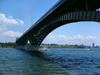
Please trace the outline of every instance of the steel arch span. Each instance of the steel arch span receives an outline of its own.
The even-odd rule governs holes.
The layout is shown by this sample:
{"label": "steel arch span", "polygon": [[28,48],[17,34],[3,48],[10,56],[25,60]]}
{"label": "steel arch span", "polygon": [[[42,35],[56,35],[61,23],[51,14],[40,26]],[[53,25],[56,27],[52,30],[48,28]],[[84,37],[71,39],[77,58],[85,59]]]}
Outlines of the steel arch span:
{"label": "steel arch span", "polygon": [[[97,11],[98,8],[100,8],[100,5],[99,0],[94,0],[96,1],[92,0],[91,1],[89,0],[61,0],[55,5],[53,6],[55,7],[53,7],[41,18],[30,28],[18,39],[16,41],[16,45],[19,46],[23,46],[27,45],[27,42],[30,41],[30,44],[33,45],[40,46],[40,45],[47,35],[52,31],[60,26],[62,26],[62,25],[74,22],[85,21],[91,21],[100,22],[100,11]],[[81,6],[80,3],[82,2],[83,2]]]}

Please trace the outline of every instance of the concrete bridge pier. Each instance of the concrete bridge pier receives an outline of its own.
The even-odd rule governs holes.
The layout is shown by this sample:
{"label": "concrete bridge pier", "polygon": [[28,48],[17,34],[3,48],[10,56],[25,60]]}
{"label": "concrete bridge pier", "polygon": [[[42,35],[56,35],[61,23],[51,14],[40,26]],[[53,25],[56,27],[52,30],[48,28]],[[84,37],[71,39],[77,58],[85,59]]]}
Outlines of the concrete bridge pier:
{"label": "concrete bridge pier", "polygon": [[18,49],[19,49],[27,51],[48,51],[47,46],[43,45],[38,46],[29,44],[23,46],[22,45],[18,46],[17,44],[16,47]]}
{"label": "concrete bridge pier", "polygon": [[24,47],[26,51],[48,51],[47,46],[42,45],[38,46],[34,45],[27,44],[29,45],[25,45]]}

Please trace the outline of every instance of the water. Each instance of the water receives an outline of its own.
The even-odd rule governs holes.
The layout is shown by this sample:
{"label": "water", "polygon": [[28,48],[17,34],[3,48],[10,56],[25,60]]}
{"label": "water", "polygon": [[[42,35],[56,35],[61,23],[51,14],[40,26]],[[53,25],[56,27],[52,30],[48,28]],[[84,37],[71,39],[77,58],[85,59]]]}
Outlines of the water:
{"label": "water", "polygon": [[93,50],[85,49],[77,49],[61,48],[49,48],[50,51],[36,52],[29,52],[25,51],[12,48],[0,48],[0,75],[100,75],[100,49],[91,49]]}

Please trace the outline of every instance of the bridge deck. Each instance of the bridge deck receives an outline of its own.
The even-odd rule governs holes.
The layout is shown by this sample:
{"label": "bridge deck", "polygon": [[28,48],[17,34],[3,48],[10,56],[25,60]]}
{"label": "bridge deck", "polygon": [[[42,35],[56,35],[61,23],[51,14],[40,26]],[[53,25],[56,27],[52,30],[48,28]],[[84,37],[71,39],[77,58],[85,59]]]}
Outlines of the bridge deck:
{"label": "bridge deck", "polygon": [[[45,14],[31,27],[18,39],[16,40],[16,44],[19,45],[24,45],[22,46],[26,45],[28,40],[30,41],[31,45],[40,45],[43,40],[47,35],[48,34],[54,29],[66,23],[78,21],[84,21],[88,19],[86,17],[88,17],[87,14],[90,15],[89,18],[90,21],[97,21],[99,22],[99,18],[95,16],[98,15],[99,17],[99,15],[96,11],[96,9],[100,8],[100,4],[99,0],[59,0],[50,10],[45,13],[47,14]],[[74,16],[72,15],[75,15],[75,18],[70,18],[70,17]],[[85,17],[85,18],[84,20],[83,18],[84,15]],[[80,16],[81,18],[81,19],[79,18]],[[94,14],[93,12],[94,10]],[[92,20],[91,18],[92,16]],[[96,20],[95,19],[96,17]]]}

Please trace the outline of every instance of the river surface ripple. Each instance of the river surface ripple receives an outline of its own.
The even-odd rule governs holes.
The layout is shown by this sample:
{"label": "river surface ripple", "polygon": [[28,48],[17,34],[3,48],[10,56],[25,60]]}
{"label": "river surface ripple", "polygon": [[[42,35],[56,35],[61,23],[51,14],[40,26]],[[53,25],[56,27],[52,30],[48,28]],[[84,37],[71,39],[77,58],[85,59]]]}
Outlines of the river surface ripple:
{"label": "river surface ripple", "polygon": [[79,49],[63,48],[49,48],[49,51],[35,52],[30,52],[16,49],[12,48],[0,48],[0,75],[100,75],[100,49],[90,49],[92,50],[86,49]]}

